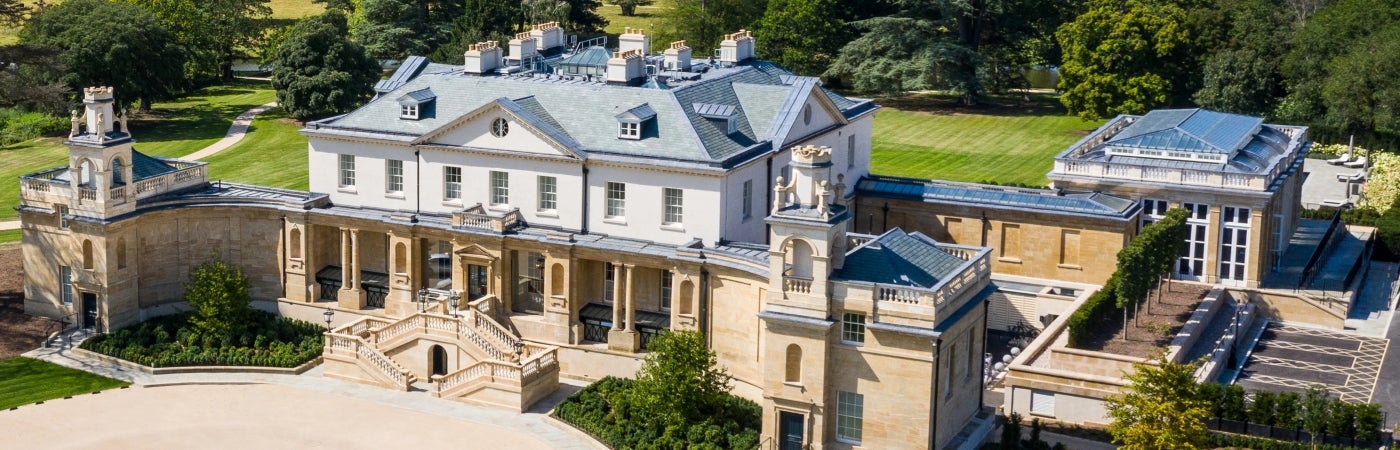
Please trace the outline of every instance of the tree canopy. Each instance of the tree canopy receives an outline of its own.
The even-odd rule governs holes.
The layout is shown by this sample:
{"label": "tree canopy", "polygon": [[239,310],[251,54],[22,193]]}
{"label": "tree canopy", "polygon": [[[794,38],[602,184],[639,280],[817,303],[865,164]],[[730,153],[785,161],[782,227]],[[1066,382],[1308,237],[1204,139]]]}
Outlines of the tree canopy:
{"label": "tree canopy", "polygon": [[72,89],[102,85],[115,87],[121,98],[139,100],[141,110],[148,110],[152,101],[170,96],[186,83],[182,73],[186,54],[156,16],[141,6],[97,0],[70,0],[33,15],[20,34],[21,43],[62,49],[62,60],[68,70],[63,79]]}
{"label": "tree canopy", "polygon": [[741,29],[752,29],[763,15],[769,0],[670,0],[668,6],[663,10],[660,23],[657,31],[663,42],[685,40],[688,46],[694,49],[694,55],[707,55],[717,49],[724,35],[736,32]]}
{"label": "tree canopy", "polygon": [[0,0],[0,25],[12,25],[20,23],[28,12],[28,7],[19,0]]}
{"label": "tree canopy", "polygon": [[1207,432],[1204,420],[1210,412],[1210,403],[1199,396],[1194,374],[1197,365],[1170,362],[1163,354],[1153,363],[1135,363],[1133,372],[1125,376],[1129,383],[1119,395],[1109,396],[1105,401],[1105,407],[1112,421],[1108,431],[1124,450],[1197,449],[1204,445]]}
{"label": "tree canopy", "polygon": [[200,332],[206,335],[222,337],[232,337],[242,334],[246,325],[246,319],[251,310],[249,306],[251,299],[249,280],[239,269],[226,262],[212,258],[193,269],[185,286],[185,299],[195,310],[190,320]]}
{"label": "tree canopy", "polygon": [[634,403],[642,412],[644,416],[651,416],[670,423],[678,424],[700,422],[703,414],[715,410],[725,402],[732,377],[723,369],[718,366],[716,353],[706,346],[704,334],[692,331],[672,331],[653,338],[648,345],[650,353],[637,373],[634,388]]}
{"label": "tree canopy", "polygon": [[185,69],[187,81],[196,82],[212,79],[232,80],[232,62],[243,54],[241,49],[257,48],[264,31],[263,20],[270,16],[269,0],[126,0],[127,2],[139,5],[154,13],[186,51],[188,57]]}
{"label": "tree canopy", "polygon": [[309,118],[348,111],[373,96],[373,85],[380,77],[380,69],[377,63],[367,55],[362,46],[349,40],[346,19],[340,12],[332,10],[324,14],[302,20],[295,25],[276,52],[272,62],[272,82],[279,103],[295,118]]}
{"label": "tree canopy", "polygon": [[1176,87],[1172,83],[1180,79],[1181,60],[1192,58],[1191,36],[1184,26],[1186,11],[1174,3],[1150,0],[1093,0],[1090,9],[1072,22],[1064,24],[1056,33],[1064,58],[1060,71],[1061,101],[1070,112],[1086,119],[1099,119],[1125,113],[1139,114],[1151,109],[1172,104],[1175,100],[1171,95]]}
{"label": "tree canopy", "polygon": [[608,4],[619,6],[621,10],[621,15],[626,16],[634,16],[636,13],[636,8],[639,6],[649,6],[655,3],[655,0],[608,0]]}
{"label": "tree canopy", "polygon": [[770,0],[766,11],[756,28],[756,34],[762,38],[762,45],[758,46],[759,57],[776,63],[789,70],[802,75],[817,76],[826,71],[837,53],[849,37],[841,17],[833,12],[841,9],[839,0]]}

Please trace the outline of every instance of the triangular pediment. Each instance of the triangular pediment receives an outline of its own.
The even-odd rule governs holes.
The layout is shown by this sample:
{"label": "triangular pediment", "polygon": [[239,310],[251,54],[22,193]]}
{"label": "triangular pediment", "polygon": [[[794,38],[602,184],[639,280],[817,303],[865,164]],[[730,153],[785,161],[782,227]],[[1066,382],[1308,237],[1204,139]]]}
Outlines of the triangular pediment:
{"label": "triangular pediment", "polygon": [[486,248],[474,243],[468,243],[461,248],[454,251],[454,254],[461,257],[473,258],[487,260],[495,260],[497,257]]}
{"label": "triangular pediment", "polygon": [[551,117],[541,110],[545,117],[530,110],[539,108],[533,98],[520,99],[535,108],[527,108],[522,103],[505,98],[498,98],[419,138],[413,144],[422,144],[513,153],[519,153],[561,157],[573,159],[584,159],[584,153],[578,143],[564,132]]}
{"label": "triangular pediment", "polygon": [[825,93],[817,79],[802,77],[795,83],[793,91],[785,101],[782,110],[771,127],[771,138],[776,146],[781,147],[790,142],[794,142],[815,132],[848,122],[841,110]]}

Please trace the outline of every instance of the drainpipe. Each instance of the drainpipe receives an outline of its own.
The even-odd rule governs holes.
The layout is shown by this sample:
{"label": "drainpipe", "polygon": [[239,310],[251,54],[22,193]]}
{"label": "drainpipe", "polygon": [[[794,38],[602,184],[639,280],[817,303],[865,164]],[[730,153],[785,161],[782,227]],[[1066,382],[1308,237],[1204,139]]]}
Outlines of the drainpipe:
{"label": "drainpipe", "polygon": [[[773,153],[766,159],[766,182],[763,188],[766,200],[759,210],[764,211],[768,211],[772,206],[774,199],[772,199],[774,182],[773,179]],[[765,220],[765,228],[764,243],[771,245],[771,225],[768,225]]]}
{"label": "drainpipe", "polygon": [[421,187],[422,183],[421,176],[421,168],[423,164],[423,159],[421,156],[421,151],[417,149],[414,150],[416,164],[415,165],[416,176],[415,185],[415,213],[412,221],[416,223],[421,212]]}
{"label": "drainpipe", "polygon": [[980,224],[982,233],[981,234],[981,247],[987,247],[988,238],[988,234],[990,226],[990,222],[987,218],[985,211],[981,211],[981,220]]}
{"label": "drainpipe", "polygon": [[984,357],[980,375],[984,383],[979,389],[979,411],[985,404],[985,395],[987,364],[985,358],[987,347],[987,328],[989,315],[990,297],[984,301],[984,310],[983,325],[981,329],[983,332],[983,341],[982,339]]}
{"label": "drainpipe", "polygon": [[580,228],[581,234],[588,234],[590,213],[589,208],[589,196],[588,181],[589,169],[585,164],[582,168],[582,192],[583,196],[582,203],[582,212],[580,220]]}
{"label": "drainpipe", "polygon": [[942,338],[940,337],[932,343],[935,354],[934,363],[933,392],[934,394],[932,412],[934,422],[934,426],[930,427],[930,444],[929,448],[935,448],[937,441],[937,429],[938,407],[942,400],[941,395],[937,389],[940,384],[941,368],[940,364],[941,360],[941,344]]}
{"label": "drainpipe", "polygon": [[888,231],[890,229],[888,225],[888,214],[890,209],[888,201],[882,206],[882,230],[881,235],[884,231]]}
{"label": "drainpipe", "polygon": [[702,333],[705,337],[707,345],[712,348],[712,334],[708,331],[710,308],[709,309],[710,285],[708,277],[710,272],[702,268],[700,275],[700,312],[699,316],[701,322],[699,328]]}

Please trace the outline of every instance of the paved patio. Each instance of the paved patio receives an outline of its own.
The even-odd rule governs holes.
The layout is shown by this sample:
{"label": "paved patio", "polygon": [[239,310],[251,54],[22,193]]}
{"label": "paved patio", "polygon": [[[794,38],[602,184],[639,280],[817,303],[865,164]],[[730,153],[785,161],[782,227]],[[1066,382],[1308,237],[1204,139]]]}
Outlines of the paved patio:
{"label": "paved patio", "polygon": [[1301,392],[1311,385],[1320,384],[1344,400],[1354,402],[1370,402],[1378,383],[1389,384],[1396,381],[1379,378],[1380,369],[1387,352],[1389,340],[1361,336],[1320,329],[1271,323],[1260,338],[1236,381],[1240,385],[1250,390],[1287,391]]}
{"label": "paved patio", "polygon": [[[1304,163],[1304,172],[1307,174],[1303,184],[1301,202],[1304,208],[1311,209],[1317,209],[1324,201],[1333,200],[1340,200],[1345,201],[1347,197],[1347,183],[1337,179],[1337,175],[1342,174],[1351,175],[1361,170],[1326,164],[1326,160],[1314,159],[1306,159]],[[1351,201],[1356,202],[1354,196]]]}

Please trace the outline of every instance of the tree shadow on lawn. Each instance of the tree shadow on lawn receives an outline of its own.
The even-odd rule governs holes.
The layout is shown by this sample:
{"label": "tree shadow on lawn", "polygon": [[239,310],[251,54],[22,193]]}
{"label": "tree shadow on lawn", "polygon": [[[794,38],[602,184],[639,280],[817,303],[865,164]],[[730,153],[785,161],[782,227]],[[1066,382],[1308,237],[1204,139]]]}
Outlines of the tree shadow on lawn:
{"label": "tree shadow on lawn", "polygon": [[248,109],[249,105],[239,104],[225,104],[202,103],[176,109],[158,108],[131,121],[132,133],[141,142],[149,143],[186,140],[219,139],[226,135],[234,117]]}
{"label": "tree shadow on lawn", "polygon": [[985,96],[979,99],[978,104],[970,106],[960,104],[961,97],[943,93],[919,93],[876,98],[876,103],[883,106],[906,111],[914,111],[942,115],[965,114],[973,114],[999,116],[1026,116],[1069,115],[1055,95],[1041,93],[1013,93]]}

